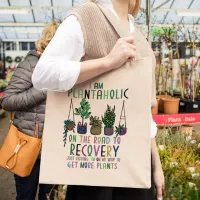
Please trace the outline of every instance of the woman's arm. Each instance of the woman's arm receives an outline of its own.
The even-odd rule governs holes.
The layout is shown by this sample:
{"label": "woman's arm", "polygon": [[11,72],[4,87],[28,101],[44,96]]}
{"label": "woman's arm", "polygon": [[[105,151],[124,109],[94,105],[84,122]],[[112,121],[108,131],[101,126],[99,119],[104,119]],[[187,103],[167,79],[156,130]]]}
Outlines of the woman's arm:
{"label": "woman's arm", "polygon": [[156,137],[157,133],[157,125],[153,119],[152,114],[151,116],[151,138],[154,139]]}
{"label": "woman's arm", "polygon": [[34,71],[32,79],[35,88],[43,90],[68,91],[77,83],[80,83],[93,78],[103,73],[108,71],[119,67],[129,59],[135,57],[135,47],[133,44],[134,38],[132,37],[119,39],[119,40],[109,55],[103,58],[88,61],[84,62],[79,62],[84,55],[84,42],[83,33],[80,24],[75,16],[71,15],[61,24],[54,37],[49,44],[43,54]]}
{"label": "woman's arm", "polygon": [[164,174],[162,169],[162,165],[160,159],[157,147],[155,138],[153,138],[151,144],[152,142],[152,163],[153,171],[154,183],[156,187],[157,195],[157,200],[162,200],[162,199],[164,195],[164,182],[165,182],[164,178]]}
{"label": "woman's arm", "polygon": [[42,91],[40,91],[34,88],[33,87],[31,79],[32,74],[32,70],[30,64],[27,60],[23,60],[16,69],[12,77],[1,101],[2,108],[8,111],[16,111],[20,110],[29,109],[37,105],[46,99],[46,93]]}

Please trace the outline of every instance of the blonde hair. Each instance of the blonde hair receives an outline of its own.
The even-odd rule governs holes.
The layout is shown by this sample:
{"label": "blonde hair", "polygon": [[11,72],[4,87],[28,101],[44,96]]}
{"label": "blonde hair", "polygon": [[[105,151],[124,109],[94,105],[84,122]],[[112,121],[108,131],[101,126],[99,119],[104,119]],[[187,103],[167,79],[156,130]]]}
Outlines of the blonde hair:
{"label": "blonde hair", "polygon": [[59,24],[60,23],[54,22],[47,24],[44,29],[42,33],[42,35],[40,39],[36,41],[35,46],[36,44],[36,49],[41,52],[43,52],[46,48],[49,43],[54,36],[58,28]]}
{"label": "blonde hair", "polygon": [[[138,13],[139,13],[140,9],[141,0],[129,0],[129,13],[133,16],[135,17],[133,18],[136,18]],[[94,2],[97,0],[90,0],[90,2]]]}

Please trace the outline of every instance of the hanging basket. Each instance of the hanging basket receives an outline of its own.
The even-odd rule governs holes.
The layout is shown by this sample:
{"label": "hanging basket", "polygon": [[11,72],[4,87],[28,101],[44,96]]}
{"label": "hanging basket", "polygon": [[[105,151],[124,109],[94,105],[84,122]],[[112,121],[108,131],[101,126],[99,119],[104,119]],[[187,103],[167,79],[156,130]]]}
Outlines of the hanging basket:
{"label": "hanging basket", "polygon": [[121,136],[126,135],[127,131],[127,128],[123,128],[122,130],[121,128],[120,135]]}
{"label": "hanging basket", "polygon": [[[123,136],[127,134],[126,118],[125,109],[125,101],[123,101],[123,104],[121,112],[120,119],[118,127],[117,126],[115,132],[117,136],[120,135],[118,136]],[[124,124],[121,123],[122,119],[124,119]]]}

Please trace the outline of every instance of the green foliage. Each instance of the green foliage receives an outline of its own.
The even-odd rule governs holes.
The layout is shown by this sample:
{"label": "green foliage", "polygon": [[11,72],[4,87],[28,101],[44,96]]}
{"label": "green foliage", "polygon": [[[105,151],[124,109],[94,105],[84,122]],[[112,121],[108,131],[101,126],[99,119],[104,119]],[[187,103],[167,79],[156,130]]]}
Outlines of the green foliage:
{"label": "green foliage", "polygon": [[74,121],[70,120],[65,120],[64,123],[64,128],[65,130],[68,129],[69,125],[71,125],[74,129],[76,126],[76,125]]}
{"label": "green foliage", "polygon": [[64,148],[66,146],[67,140],[67,135],[69,130],[69,126],[73,127],[72,128],[71,130],[75,128],[76,126],[75,122],[74,122],[71,120],[65,120],[64,123],[64,131],[63,136]]}
{"label": "green foliage", "polygon": [[173,41],[176,35],[176,29],[173,27],[155,27],[153,28],[152,29],[152,36],[155,37],[160,38],[158,39],[162,40],[166,42],[170,42]]}
{"label": "green foliage", "polygon": [[165,182],[166,188],[165,193],[165,200],[200,200],[200,169],[199,152],[200,134],[193,134],[192,136],[188,136],[184,135],[177,131],[175,134],[169,133],[165,128],[163,132],[157,135],[157,140],[159,151],[160,156],[165,176]]}
{"label": "green foliage", "polygon": [[91,108],[89,102],[87,101],[86,100],[84,97],[80,103],[80,107],[79,108],[75,108],[75,115],[77,115],[81,116],[82,120],[82,124],[83,126],[84,119],[88,119],[90,117],[91,113],[92,112],[89,112]]}
{"label": "green foliage", "polygon": [[120,126],[116,126],[115,129],[116,137],[118,137],[123,129],[125,129],[125,126],[123,125],[118,125]]}
{"label": "green foliage", "polygon": [[2,89],[7,87],[8,85],[8,83],[1,79],[0,80],[0,88],[2,88]]}
{"label": "green foliage", "polygon": [[115,105],[111,110],[111,106],[107,105],[107,109],[105,113],[104,114],[104,118],[102,115],[102,120],[106,128],[112,128],[115,122],[116,115],[115,112]]}
{"label": "green foliage", "polygon": [[98,119],[100,118],[96,116],[95,117],[91,116],[90,119],[90,125],[93,126],[98,126],[102,127],[102,120]]}

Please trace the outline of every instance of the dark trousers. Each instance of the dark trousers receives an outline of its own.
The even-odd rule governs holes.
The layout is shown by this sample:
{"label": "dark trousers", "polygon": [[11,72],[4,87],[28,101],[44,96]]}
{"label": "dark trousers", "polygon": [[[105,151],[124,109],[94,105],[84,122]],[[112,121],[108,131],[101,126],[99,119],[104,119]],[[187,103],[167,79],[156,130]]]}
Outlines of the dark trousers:
{"label": "dark trousers", "polygon": [[[39,182],[40,161],[40,160],[41,159],[38,159],[35,164],[29,177],[20,177],[16,175],[15,174],[15,179],[16,189],[17,195],[16,200],[35,200],[38,186]],[[38,200],[47,200],[46,194],[49,194],[52,189],[55,186],[51,185],[45,184],[40,184],[39,187],[39,195]],[[55,195],[54,191],[52,191],[50,200],[54,200],[54,195]]]}
{"label": "dark trousers", "polygon": [[64,200],[155,200],[154,188],[153,177],[153,170],[152,172],[151,183],[152,187],[149,189],[145,189],[125,188],[120,188],[104,187],[100,187],[82,186],[68,186],[67,191],[66,199]]}
{"label": "dark trousers", "polygon": [[102,187],[98,187],[78,186],[69,186],[67,190],[67,193],[66,200],[155,200],[154,191],[153,187],[150,189],[144,189],[124,188],[118,188]]}

